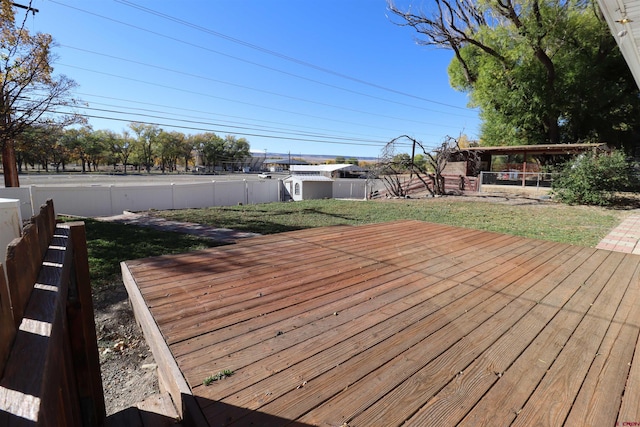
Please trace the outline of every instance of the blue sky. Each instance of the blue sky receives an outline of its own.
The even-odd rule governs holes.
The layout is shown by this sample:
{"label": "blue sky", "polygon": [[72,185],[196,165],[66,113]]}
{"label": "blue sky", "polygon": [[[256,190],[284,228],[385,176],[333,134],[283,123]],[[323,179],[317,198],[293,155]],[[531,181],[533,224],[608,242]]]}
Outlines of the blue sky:
{"label": "blue sky", "polygon": [[375,157],[387,141],[405,133],[432,147],[438,145],[446,135],[457,136],[462,133],[476,139],[480,128],[477,111],[467,108],[467,96],[450,88],[446,70],[453,54],[449,51],[416,45],[414,30],[393,25],[384,0],[153,0],[34,0],[32,5],[40,11],[26,20],[29,29],[51,34],[57,43],[55,73],[68,75],[78,83],[77,96],[89,104],[85,111],[94,129],[110,129],[120,133],[132,121],[155,123],[164,129],[191,134],[212,131],[222,136],[230,134],[246,138],[254,151],[267,152]]}

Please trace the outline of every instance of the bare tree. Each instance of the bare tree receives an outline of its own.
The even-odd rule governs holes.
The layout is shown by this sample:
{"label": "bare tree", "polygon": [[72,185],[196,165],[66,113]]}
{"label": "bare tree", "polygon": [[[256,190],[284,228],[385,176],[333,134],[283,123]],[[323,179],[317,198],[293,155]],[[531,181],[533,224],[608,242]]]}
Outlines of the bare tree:
{"label": "bare tree", "polygon": [[[422,184],[421,188],[427,191],[433,196],[446,194],[444,171],[447,164],[451,158],[461,152],[457,139],[447,135],[443,142],[433,150],[429,149],[416,139],[407,135],[402,135],[391,140],[383,149],[378,164],[374,170],[374,175],[381,180],[388,194],[397,197],[407,197],[411,191],[416,191],[414,177]],[[414,154],[416,148],[422,150],[426,163],[422,164],[407,156],[397,156],[396,151],[396,144],[402,139],[407,139],[412,142]],[[471,162],[473,169],[479,160],[477,154],[472,152],[466,152],[464,157],[465,161]],[[462,176],[459,189],[464,190],[464,176]]]}

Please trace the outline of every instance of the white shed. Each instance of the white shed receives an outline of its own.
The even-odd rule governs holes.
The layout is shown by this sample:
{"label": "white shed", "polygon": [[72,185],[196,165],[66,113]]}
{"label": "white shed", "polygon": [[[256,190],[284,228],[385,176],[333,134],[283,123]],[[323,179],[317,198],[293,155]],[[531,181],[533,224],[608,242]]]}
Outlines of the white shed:
{"label": "white shed", "polygon": [[316,199],[333,198],[333,180],[327,177],[318,175],[292,175],[283,180],[285,187],[294,201]]}

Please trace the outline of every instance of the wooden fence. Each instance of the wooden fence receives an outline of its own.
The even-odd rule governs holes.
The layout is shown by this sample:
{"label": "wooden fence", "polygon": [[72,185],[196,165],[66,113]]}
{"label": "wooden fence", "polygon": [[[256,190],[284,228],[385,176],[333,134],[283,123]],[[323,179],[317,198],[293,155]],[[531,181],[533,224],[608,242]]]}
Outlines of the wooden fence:
{"label": "wooden fence", "polygon": [[[477,192],[479,189],[479,181],[477,177],[464,176],[458,175],[443,175],[445,194],[462,194],[466,192]],[[424,191],[425,187],[424,183],[415,177],[400,183],[405,194],[410,195],[413,193]],[[389,196],[389,195],[386,189],[375,192],[370,196],[373,198],[383,198]],[[433,189],[433,185],[430,181],[426,181],[430,189]]]}
{"label": "wooden fence", "polygon": [[22,237],[11,242],[7,252],[6,267],[7,279],[0,273],[0,426],[101,426],[105,419],[105,407],[100,372],[88,266],[88,258],[84,222],[56,224],[53,203],[50,199],[24,229]]}

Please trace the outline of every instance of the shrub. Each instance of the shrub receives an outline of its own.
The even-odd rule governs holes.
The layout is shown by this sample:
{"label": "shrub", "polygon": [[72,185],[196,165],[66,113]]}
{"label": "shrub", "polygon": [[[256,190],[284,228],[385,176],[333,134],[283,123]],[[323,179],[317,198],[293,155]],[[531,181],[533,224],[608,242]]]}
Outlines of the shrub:
{"label": "shrub", "polygon": [[611,205],[615,200],[616,192],[638,190],[638,179],[632,163],[627,160],[623,152],[619,151],[612,151],[611,153],[605,154],[588,153],[581,155],[566,163],[562,168],[558,177],[554,179],[552,187],[554,195],[562,202],[570,204],[601,205]]}

